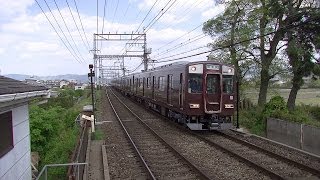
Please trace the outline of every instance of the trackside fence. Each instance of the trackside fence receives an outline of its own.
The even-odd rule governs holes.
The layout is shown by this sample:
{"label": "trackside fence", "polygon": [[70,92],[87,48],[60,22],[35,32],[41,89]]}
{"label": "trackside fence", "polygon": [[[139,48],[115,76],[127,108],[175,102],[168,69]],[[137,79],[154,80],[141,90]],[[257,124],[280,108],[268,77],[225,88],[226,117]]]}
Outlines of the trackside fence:
{"label": "trackside fence", "polygon": [[308,125],[295,123],[282,120],[278,119],[270,118],[268,119],[267,120],[267,138],[277,141],[302,150],[318,155],[320,155],[320,139],[319,141],[320,133],[320,129],[315,127],[310,126]]}

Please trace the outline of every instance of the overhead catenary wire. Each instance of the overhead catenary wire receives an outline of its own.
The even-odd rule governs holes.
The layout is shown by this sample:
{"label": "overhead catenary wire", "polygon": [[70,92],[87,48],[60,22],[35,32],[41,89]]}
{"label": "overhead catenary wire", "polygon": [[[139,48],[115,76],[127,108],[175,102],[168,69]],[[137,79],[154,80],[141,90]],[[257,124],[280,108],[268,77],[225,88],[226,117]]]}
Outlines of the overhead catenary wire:
{"label": "overhead catenary wire", "polygon": [[79,54],[82,60],[85,62],[85,60],[81,54],[74,40],[73,36],[72,36],[70,31],[61,12],[59,7],[56,2],[56,0],[54,0],[54,2],[62,19],[67,30],[69,34],[69,35],[71,38],[77,51]]}
{"label": "overhead catenary wire", "polygon": [[58,32],[48,17],[45,13],[43,9],[37,0],[35,0],[37,4],[48,21],[53,29],[54,29],[55,32],[58,36],[64,45],[70,53],[74,58],[75,59],[80,63],[82,62],[80,61],[79,61],[77,57],[74,55],[66,44],[63,39]]}

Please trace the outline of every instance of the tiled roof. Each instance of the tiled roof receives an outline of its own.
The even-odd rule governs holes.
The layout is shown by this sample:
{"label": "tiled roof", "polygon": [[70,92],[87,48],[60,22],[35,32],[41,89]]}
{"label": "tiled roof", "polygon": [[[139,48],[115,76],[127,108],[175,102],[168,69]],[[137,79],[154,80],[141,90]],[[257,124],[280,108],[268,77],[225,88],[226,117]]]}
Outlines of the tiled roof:
{"label": "tiled roof", "polygon": [[23,82],[9,78],[2,76],[0,76],[0,95],[18,93],[28,92],[45,90],[49,89],[43,86],[35,86],[23,83]]}

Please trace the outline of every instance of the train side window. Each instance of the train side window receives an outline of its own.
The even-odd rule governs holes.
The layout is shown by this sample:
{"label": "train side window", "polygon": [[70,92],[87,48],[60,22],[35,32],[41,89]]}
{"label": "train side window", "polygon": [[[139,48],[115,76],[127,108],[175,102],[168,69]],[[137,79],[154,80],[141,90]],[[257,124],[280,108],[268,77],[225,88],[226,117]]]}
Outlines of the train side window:
{"label": "train side window", "polygon": [[229,94],[233,93],[233,76],[231,75],[223,75],[223,92]]}
{"label": "train side window", "polygon": [[189,74],[188,89],[188,93],[202,93],[202,74]]}
{"label": "train side window", "polygon": [[160,91],[164,91],[165,87],[164,80],[164,76],[160,76],[159,78],[158,85]]}
{"label": "train side window", "polygon": [[151,77],[148,77],[147,80],[147,88],[150,88],[151,86]]}

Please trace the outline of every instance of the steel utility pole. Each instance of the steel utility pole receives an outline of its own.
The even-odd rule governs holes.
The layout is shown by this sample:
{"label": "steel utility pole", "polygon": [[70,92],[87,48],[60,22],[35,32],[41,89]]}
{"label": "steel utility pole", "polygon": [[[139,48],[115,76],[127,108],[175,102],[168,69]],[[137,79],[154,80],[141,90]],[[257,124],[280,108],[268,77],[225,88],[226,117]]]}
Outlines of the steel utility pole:
{"label": "steel utility pole", "polygon": [[[119,33],[98,34],[94,34],[94,70],[96,71],[96,75],[97,77],[100,73],[100,78],[104,78],[101,74],[106,74],[105,70],[109,70],[102,67],[104,67],[103,62],[104,60],[111,61],[116,61],[120,62],[119,68],[122,70],[122,74],[124,77],[126,70],[124,62],[124,58],[142,58],[142,59],[144,66],[144,70],[148,70],[148,56],[151,52],[151,49],[147,49],[146,33],[138,33],[136,34],[132,32],[133,33],[123,33],[117,34]],[[113,55],[107,54],[108,55],[99,54],[99,55],[95,52],[100,51],[96,48],[98,47],[97,45],[99,41],[101,42],[106,41],[110,41],[108,42],[115,41],[127,41],[124,48],[125,52],[126,53],[120,54],[114,54]],[[137,48],[133,50],[129,50],[133,47]],[[137,49],[138,48],[143,48],[141,49]]]}
{"label": "steel utility pole", "polygon": [[90,73],[88,73],[88,77],[90,77],[91,89],[92,105],[94,120],[94,125],[96,124],[95,117],[95,112],[94,97],[94,93],[93,82],[93,78],[95,75],[94,71],[93,70],[93,65],[91,64],[89,64]]}

